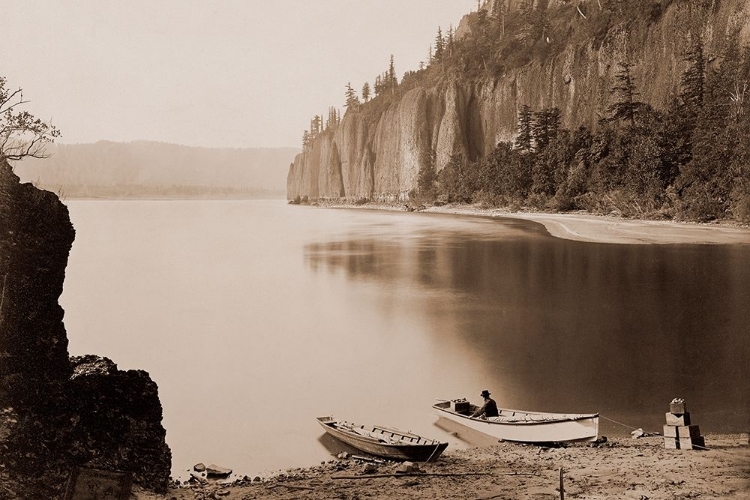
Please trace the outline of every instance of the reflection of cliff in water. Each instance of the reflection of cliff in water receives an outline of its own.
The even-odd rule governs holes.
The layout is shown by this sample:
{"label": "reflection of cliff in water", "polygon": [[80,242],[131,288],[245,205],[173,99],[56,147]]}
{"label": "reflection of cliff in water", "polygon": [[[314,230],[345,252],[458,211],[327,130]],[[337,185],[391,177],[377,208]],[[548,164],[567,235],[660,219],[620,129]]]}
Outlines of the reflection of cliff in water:
{"label": "reflection of cliff in water", "polygon": [[[416,315],[429,320],[434,339],[457,339],[470,349],[479,351],[482,366],[465,368],[481,370],[503,390],[503,406],[549,411],[613,413],[640,426],[650,423],[659,428],[666,402],[677,396],[687,398],[701,415],[701,424],[715,432],[742,429],[748,426],[747,367],[750,356],[744,336],[750,319],[750,265],[750,251],[747,247],[627,245],[592,244],[542,237],[533,233],[521,236],[511,230],[508,238],[471,231],[437,234],[426,229],[396,238],[357,234],[353,239],[306,245],[305,262],[315,271],[346,274],[349,279],[375,283],[390,288],[394,301],[407,301]],[[466,397],[461,394],[444,397]]]}

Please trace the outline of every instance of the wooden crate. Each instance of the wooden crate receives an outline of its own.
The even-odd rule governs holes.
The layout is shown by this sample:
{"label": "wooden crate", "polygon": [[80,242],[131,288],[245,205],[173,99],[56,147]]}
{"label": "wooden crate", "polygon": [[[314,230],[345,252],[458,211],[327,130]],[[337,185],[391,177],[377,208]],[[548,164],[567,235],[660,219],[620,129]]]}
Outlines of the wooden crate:
{"label": "wooden crate", "polygon": [[690,425],[690,413],[686,412],[680,415],[677,415],[667,411],[666,416],[666,424],[672,426],[686,426]]}
{"label": "wooden crate", "polygon": [[664,437],[664,444],[666,449],[679,449],[678,442],[677,438],[673,437]]}
{"label": "wooden crate", "polygon": [[674,414],[683,414],[687,412],[686,404],[683,402],[681,403],[670,403],[670,412]]}
{"label": "wooden crate", "polygon": [[678,427],[676,426],[664,425],[663,428],[663,435],[665,438],[669,438],[676,439],[678,436],[677,431]]}
{"label": "wooden crate", "polygon": [[699,425],[687,425],[683,426],[676,426],[677,434],[677,438],[689,438],[700,437]]}
{"label": "wooden crate", "polygon": [[678,445],[679,449],[684,450],[701,450],[705,448],[705,441],[703,437],[699,436],[700,437],[694,437],[678,438]]}

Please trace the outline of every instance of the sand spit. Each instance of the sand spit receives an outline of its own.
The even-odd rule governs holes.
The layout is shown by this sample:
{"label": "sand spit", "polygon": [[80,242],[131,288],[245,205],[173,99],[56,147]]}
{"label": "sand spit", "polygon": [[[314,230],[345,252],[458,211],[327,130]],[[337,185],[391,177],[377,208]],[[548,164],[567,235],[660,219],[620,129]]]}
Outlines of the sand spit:
{"label": "sand spit", "polygon": [[362,205],[346,204],[331,202],[318,202],[315,206],[327,208],[367,209],[374,210],[409,211],[475,216],[512,218],[528,220],[542,224],[552,236],[571,240],[600,243],[634,244],[731,244],[750,245],[750,227],[744,226],[730,222],[712,223],[698,223],[661,220],[627,219],[611,216],[605,216],[579,212],[555,213],[516,211],[499,208],[483,208],[477,205],[452,205],[434,206],[415,210],[402,204],[368,203]]}

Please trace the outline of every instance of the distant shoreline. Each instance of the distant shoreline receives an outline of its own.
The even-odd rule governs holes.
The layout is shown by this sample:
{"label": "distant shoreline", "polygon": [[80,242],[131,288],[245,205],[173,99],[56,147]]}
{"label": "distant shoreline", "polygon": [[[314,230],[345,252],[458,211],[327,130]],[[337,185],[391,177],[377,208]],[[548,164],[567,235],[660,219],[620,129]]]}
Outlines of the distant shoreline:
{"label": "distant shoreline", "polygon": [[283,194],[271,195],[241,196],[242,195],[233,196],[208,195],[202,196],[182,196],[178,195],[170,196],[165,195],[163,196],[72,196],[62,195],[62,202],[71,201],[231,201],[254,200],[274,200],[281,201],[285,199]]}
{"label": "distant shoreline", "polygon": [[[549,234],[555,237],[583,242],[625,244],[706,244],[725,245],[729,244],[750,245],[750,227],[729,222],[713,223],[701,223],[652,220],[630,219],[576,212],[566,213],[522,212],[499,208],[484,208],[474,205],[450,205],[427,207],[418,211],[428,213],[438,213],[460,215],[524,219],[544,225]],[[347,208],[404,211],[408,210],[405,205],[370,203],[362,205],[319,202],[317,206],[328,208]]]}

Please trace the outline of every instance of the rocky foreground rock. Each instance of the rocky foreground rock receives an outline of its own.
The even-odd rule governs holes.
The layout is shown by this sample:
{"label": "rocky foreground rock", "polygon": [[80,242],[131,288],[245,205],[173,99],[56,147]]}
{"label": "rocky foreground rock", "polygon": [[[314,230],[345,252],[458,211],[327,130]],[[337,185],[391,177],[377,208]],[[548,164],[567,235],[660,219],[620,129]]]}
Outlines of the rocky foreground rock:
{"label": "rocky foreground rock", "polygon": [[167,490],[171,465],[171,452],[166,443],[157,386],[143,370],[120,371],[112,360],[95,356],[69,357],[67,335],[63,322],[64,311],[57,301],[62,292],[66,265],[75,234],[67,209],[54,194],[20,182],[7,161],[0,159],[0,498],[56,498],[62,495],[70,471],[79,466],[130,472],[136,484],[148,490],[162,492]]}

